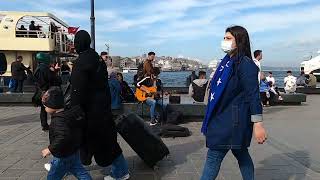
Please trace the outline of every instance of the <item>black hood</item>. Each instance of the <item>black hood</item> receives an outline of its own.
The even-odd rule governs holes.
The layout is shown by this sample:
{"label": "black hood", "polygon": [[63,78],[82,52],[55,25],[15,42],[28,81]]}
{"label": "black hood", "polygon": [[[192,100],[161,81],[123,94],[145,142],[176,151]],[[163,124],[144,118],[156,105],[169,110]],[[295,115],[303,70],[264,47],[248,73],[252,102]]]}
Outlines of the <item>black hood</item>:
{"label": "black hood", "polygon": [[91,40],[90,36],[88,32],[84,30],[81,30],[77,32],[75,36],[74,42],[74,46],[76,50],[77,53],[79,54],[89,49],[90,49]]}

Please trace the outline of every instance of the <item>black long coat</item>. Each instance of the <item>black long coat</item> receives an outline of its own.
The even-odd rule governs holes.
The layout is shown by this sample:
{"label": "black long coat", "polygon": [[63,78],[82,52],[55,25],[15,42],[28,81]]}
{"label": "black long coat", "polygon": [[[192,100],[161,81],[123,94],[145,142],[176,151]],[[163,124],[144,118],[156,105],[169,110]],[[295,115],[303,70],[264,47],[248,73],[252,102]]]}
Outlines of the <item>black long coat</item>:
{"label": "black long coat", "polygon": [[115,124],[112,118],[111,107],[111,102],[110,91],[108,85],[108,77],[107,68],[104,62],[100,60],[99,55],[94,50],[90,48],[90,35],[85,31],[79,31],[75,37],[75,48],[79,55],[79,56],[74,65],[71,76],[72,91],[71,96],[71,105],[79,105],[84,109],[86,116],[86,127],[84,130],[84,141],[80,152],[82,163],[86,165],[92,164],[90,163],[93,156],[99,166],[108,166],[123,152],[117,142],[117,133],[115,129]]}

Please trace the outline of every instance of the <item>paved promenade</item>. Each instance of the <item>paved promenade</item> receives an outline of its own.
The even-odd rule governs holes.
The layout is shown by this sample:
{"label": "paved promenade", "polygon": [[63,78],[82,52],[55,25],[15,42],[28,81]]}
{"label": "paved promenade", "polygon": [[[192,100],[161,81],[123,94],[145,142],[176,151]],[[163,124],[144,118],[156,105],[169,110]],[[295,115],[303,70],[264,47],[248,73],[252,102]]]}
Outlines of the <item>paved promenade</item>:
{"label": "paved promenade", "polygon": [[[252,146],[250,150],[254,160],[256,168],[256,180],[320,180],[320,145],[319,141],[320,137],[319,129],[320,125],[319,109],[320,103],[320,96],[308,96],[308,103],[301,106],[282,106],[265,108],[265,124],[269,132],[269,137],[268,142],[264,145],[258,145],[253,141]],[[41,150],[48,145],[48,134],[41,131],[39,116],[39,109],[32,107],[16,107],[0,107],[0,180],[19,179],[32,180],[45,179],[47,173],[42,166],[51,158],[41,159]],[[191,122],[183,124],[193,132],[192,137],[169,139],[164,139],[171,152],[171,156],[159,163],[159,169],[154,171],[146,167],[139,158],[123,140],[119,137],[119,141],[129,163],[132,180],[198,180],[201,174],[206,154],[205,142],[203,137],[200,133],[201,122]],[[223,163],[218,180],[240,180],[241,176],[235,158],[229,153]],[[109,169],[104,169],[95,165],[88,167],[93,178],[98,180],[103,178],[103,174],[107,174]],[[69,176],[64,179],[76,179]]]}

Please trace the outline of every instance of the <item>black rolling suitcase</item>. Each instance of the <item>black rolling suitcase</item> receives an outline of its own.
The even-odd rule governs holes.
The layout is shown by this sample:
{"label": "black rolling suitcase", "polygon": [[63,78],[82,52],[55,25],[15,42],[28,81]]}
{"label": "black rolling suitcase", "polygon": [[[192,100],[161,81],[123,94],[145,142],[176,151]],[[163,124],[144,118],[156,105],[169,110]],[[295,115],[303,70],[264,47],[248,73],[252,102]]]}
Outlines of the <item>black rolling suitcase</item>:
{"label": "black rolling suitcase", "polygon": [[134,113],[127,114],[121,115],[115,120],[117,131],[138,155],[149,167],[153,168],[156,164],[159,161],[169,154],[169,151],[167,147],[160,138],[160,137],[154,134],[151,129],[144,121],[144,120]]}

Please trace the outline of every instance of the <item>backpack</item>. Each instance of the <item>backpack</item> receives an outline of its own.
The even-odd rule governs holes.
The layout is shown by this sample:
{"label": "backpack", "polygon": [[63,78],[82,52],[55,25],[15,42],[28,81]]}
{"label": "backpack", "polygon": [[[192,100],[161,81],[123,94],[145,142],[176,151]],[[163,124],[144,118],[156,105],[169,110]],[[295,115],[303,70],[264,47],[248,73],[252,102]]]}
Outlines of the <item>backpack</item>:
{"label": "backpack", "polygon": [[162,126],[160,132],[161,137],[167,138],[170,137],[187,137],[191,135],[191,133],[188,128],[183,127],[181,126],[169,124]]}
{"label": "backpack", "polygon": [[204,97],[205,95],[206,89],[208,82],[207,82],[201,87],[196,84],[193,82],[192,81],[193,92],[194,92],[192,97],[193,97],[194,100],[198,102],[202,102],[204,101]]}
{"label": "backpack", "polygon": [[177,125],[183,122],[183,116],[182,112],[178,111],[171,111],[173,112],[169,112],[167,115],[167,118],[166,123],[169,124]]}

